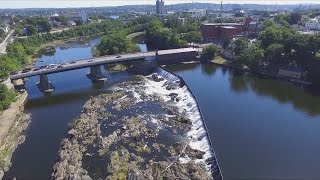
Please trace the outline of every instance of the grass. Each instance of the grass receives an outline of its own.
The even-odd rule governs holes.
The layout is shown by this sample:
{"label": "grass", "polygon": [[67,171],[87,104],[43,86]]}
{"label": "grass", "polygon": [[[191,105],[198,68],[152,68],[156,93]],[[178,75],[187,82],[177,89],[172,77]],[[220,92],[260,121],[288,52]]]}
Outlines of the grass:
{"label": "grass", "polygon": [[216,56],[211,62],[218,64],[222,64],[221,65],[226,63],[228,61],[220,56]]}

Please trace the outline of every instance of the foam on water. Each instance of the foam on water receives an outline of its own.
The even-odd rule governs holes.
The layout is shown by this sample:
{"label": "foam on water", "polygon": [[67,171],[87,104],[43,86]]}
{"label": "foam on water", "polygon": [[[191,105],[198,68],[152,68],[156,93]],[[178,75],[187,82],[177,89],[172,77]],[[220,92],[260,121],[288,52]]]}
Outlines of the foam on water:
{"label": "foam on water", "polygon": [[[220,170],[216,159],[215,154],[210,141],[202,116],[198,107],[197,102],[194,96],[182,79],[182,78],[159,67],[153,72],[158,75],[159,79],[161,76],[165,80],[158,82],[153,81],[146,78],[146,84],[147,88],[145,93],[150,94],[155,93],[159,95],[167,102],[171,100],[170,93],[176,93],[180,99],[176,104],[179,109],[180,113],[184,114],[191,120],[192,124],[191,130],[186,134],[190,140],[189,146],[193,149],[201,151],[205,153],[202,159],[198,159],[194,162],[198,163],[202,163],[206,164],[207,169],[211,171],[212,175],[217,179],[221,178]],[[170,90],[165,89],[168,82],[174,83],[178,87]],[[186,156],[184,157],[180,157],[179,159],[181,163],[188,163],[191,159]]]}

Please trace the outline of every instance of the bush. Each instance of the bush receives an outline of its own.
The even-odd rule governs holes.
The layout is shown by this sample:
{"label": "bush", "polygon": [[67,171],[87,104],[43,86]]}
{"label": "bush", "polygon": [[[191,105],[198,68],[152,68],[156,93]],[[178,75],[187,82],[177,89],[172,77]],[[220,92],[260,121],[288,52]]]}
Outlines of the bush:
{"label": "bush", "polygon": [[208,46],[203,49],[203,53],[205,57],[209,59],[213,59],[217,54],[218,52],[218,48],[214,45],[210,45]]}
{"label": "bush", "polygon": [[6,109],[10,106],[11,102],[15,101],[16,93],[8,89],[5,85],[1,84],[0,85],[0,111],[2,111]]}

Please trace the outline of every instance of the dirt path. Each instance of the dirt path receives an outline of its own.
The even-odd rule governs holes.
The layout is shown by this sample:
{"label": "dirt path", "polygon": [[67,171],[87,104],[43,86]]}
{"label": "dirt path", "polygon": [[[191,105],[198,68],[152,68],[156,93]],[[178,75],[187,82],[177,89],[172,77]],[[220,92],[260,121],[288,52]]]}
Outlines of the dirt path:
{"label": "dirt path", "polygon": [[17,96],[18,100],[16,102],[12,103],[8,109],[4,111],[0,114],[0,143],[1,145],[6,136],[8,132],[15,120],[17,115],[19,114],[21,110],[21,106],[23,106],[25,101],[27,97],[27,93],[25,92]]}

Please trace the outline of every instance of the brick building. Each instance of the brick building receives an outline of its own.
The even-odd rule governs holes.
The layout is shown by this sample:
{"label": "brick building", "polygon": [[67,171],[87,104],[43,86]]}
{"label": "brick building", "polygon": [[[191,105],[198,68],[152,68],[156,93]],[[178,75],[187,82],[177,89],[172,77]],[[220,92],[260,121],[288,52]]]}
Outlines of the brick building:
{"label": "brick building", "polygon": [[261,25],[250,18],[246,18],[244,22],[236,23],[202,23],[201,26],[201,31],[203,39],[206,42],[212,42],[216,40],[230,38],[232,38],[236,36],[258,36],[260,33],[261,29]]}

